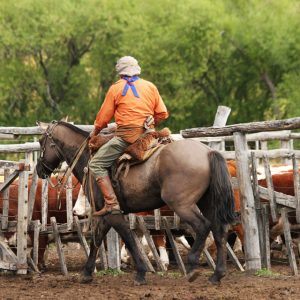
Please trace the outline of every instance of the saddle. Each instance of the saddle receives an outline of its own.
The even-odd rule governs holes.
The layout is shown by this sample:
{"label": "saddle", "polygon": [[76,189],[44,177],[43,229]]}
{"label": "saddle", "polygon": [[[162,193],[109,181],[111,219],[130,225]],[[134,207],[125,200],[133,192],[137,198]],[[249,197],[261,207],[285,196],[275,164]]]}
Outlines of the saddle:
{"label": "saddle", "polygon": [[[136,164],[141,163],[147,160],[154,153],[161,147],[173,141],[171,138],[171,132],[168,128],[164,128],[159,131],[153,131],[147,132],[137,139],[137,141],[127,147],[124,152],[117,161],[114,167],[114,177],[118,177],[120,171],[126,167],[127,171],[128,171],[129,166]],[[101,134],[90,139],[90,149],[92,154],[95,152],[112,138],[113,138],[114,134],[107,134],[105,135]]]}

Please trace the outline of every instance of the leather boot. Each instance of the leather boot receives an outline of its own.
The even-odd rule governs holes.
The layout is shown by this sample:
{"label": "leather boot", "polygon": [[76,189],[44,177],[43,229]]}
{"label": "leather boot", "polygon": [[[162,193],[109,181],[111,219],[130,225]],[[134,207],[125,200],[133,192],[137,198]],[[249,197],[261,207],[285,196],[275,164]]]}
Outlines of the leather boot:
{"label": "leather boot", "polygon": [[104,176],[106,177],[98,177],[96,180],[101,190],[104,200],[104,207],[100,210],[93,213],[94,216],[102,216],[110,213],[113,214],[121,214],[122,212],[120,208],[119,203],[116,196],[111,183],[109,176]]}

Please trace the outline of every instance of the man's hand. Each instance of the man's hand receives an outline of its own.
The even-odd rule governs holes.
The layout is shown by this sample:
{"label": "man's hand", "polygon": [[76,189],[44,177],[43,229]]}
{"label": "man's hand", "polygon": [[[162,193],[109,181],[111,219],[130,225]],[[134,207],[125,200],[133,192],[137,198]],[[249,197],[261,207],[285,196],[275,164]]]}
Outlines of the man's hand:
{"label": "man's hand", "polygon": [[101,129],[96,127],[94,127],[94,128],[91,132],[89,136],[90,139],[95,136],[96,136],[100,133]]}
{"label": "man's hand", "polygon": [[154,125],[154,118],[151,114],[150,116],[148,116],[144,122],[144,127],[145,129],[149,129],[151,125]]}

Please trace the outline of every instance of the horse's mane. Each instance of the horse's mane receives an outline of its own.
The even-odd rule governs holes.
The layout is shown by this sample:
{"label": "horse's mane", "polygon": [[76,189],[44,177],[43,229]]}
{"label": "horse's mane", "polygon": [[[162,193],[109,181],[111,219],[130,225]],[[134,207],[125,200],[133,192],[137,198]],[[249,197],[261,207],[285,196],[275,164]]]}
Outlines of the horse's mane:
{"label": "horse's mane", "polygon": [[59,121],[58,124],[61,125],[62,125],[84,136],[85,137],[86,137],[90,134],[87,131],[83,130],[78,127],[74,125],[63,121]]}

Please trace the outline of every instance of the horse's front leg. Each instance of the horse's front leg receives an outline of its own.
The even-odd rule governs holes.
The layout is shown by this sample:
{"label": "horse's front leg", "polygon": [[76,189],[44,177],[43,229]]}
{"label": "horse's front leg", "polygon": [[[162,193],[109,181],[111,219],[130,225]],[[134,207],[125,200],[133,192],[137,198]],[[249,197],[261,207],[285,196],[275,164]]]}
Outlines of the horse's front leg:
{"label": "horse's front leg", "polygon": [[212,231],[214,238],[217,250],[217,253],[216,268],[213,274],[209,279],[213,284],[217,284],[221,282],[219,281],[225,276],[226,272],[226,253],[227,255],[226,246],[226,239],[225,239],[227,231],[227,226],[225,225],[218,225],[214,224],[212,227]]}
{"label": "horse's front leg", "polygon": [[80,282],[83,283],[88,283],[92,281],[93,279],[92,275],[95,269],[97,253],[100,246],[103,240],[103,239],[111,227],[103,218],[99,218],[98,222],[97,227],[96,233],[94,238],[92,237],[90,244],[90,251],[89,256],[86,262],[83,270],[81,275]]}
{"label": "horse's front leg", "polygon": [[146,284],[145,275],[148,270],[135,239],[134,240],[133,232],[130,230],[128,222],[125,220],[123,215],[109,215],[104,218],[107,218],[107,222],[119,233],[125,244],[127,248],[130,252],[135,264],[137,271],[134,282],[135,285],[142,285]]}

